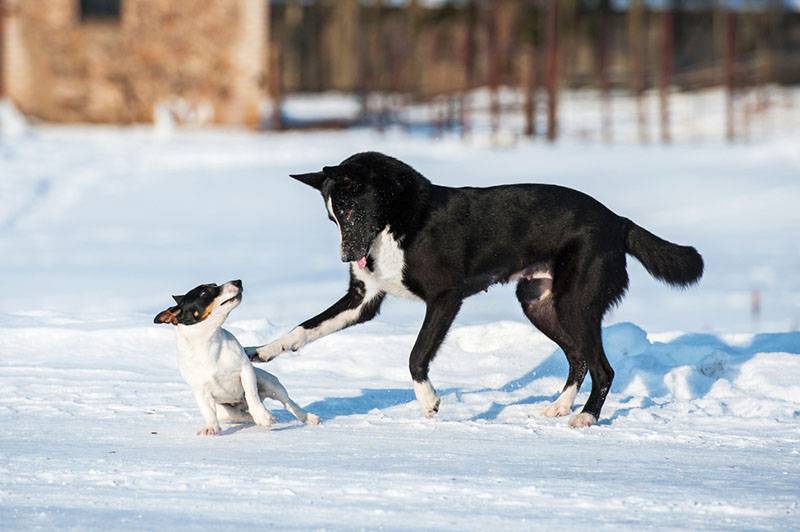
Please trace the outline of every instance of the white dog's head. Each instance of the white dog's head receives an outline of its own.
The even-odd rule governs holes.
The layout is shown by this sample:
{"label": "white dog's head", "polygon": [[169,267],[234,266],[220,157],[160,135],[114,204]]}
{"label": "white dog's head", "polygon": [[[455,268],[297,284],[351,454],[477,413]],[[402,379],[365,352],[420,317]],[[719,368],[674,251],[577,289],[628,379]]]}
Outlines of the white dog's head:
{"label": "white dog's head", "polygon": [[221,325],[232,310],[238,306],[241,301],[243,292],[241,280],[233,280],[222,285],[210,284],[200,285],[183,295],[179,296],[172,296],[175,301],[176,305],[162,311],[154,319],[154,323],[169,323],[175,325],[191,326],[204,322],[212,322],[216,325]]}

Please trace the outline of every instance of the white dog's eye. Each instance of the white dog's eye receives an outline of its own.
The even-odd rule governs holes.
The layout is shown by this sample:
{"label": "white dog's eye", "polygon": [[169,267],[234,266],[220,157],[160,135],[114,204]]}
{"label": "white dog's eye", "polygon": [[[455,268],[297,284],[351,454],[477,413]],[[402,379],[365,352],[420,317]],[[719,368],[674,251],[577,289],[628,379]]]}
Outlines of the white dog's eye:
{"label": "white dog's eye", "polygon": [[199,311],[195,310],[193,314],[195,318],[199,317],[200,314]]}

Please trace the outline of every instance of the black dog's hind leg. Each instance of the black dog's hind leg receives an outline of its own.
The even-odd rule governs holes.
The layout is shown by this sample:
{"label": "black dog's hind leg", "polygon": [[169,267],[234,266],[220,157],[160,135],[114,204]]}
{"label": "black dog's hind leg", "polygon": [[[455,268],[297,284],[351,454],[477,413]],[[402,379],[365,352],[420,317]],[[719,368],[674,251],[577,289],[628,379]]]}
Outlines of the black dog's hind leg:
{"label": "black dog's hind leg", "polygon": [[559,323],[575,342],[575,347],[587,364],[592,383],[591,393],[581,412],[570,419],[569,425],[573,427],[585,427],[595,424],[599,417],[614,377],[614,372],[608,361],[603,348],[601,331],[602,320],[606,311],[623,296],[628,284],[628,277],[625,268],[625,255],[617,250],[600,250],[594,249],[583,262],[578,262],[566,290],[560,293],[557,286],[554,303]]}
{"label": "black dog's hind leg", "polygon": [[598,322],[586,330],[582,342],[584,347],[592,381],[592,388],[589,398],[583,408],[581,413],[577,414],[571,418],[569,424],[573,427],[585,427],[596,423],[598,419],[613,380],[614,372],[607,359],[603,349],[601,335],[601,326]]}
{"label": "black dog's hind leg", "polygon": [[302,323],[280,338],[268,344],[256,347],[248,347],[244,350],[251,360],[268,362],[287,350],[296,351],[305,345],[327,335],[350,326],[368,321],[375,317],[378,313],[385,294],[377,289],[368,287],[354,276],[351,271],[349,288],[347,293],[329,308],[316,316]]}
{"label": "black dog's hind leg", "polygon": [[435,356],[462,304],[461,296],[447,294],[428,303],[424,321],[410,355],[409,366],[414,386],[415,395],[426,417],[431,417],[438,412],[440,401],[428,377],[430,363]]}
{"label": "black dog's hind leg", "polygon": [[581,386],[587,372],[587,365],[576,345],[575,341],[559,323],[554,304],[554,298],[552,292],[552,280],[540,278],[538,279],[522,279],[517,286],[516,294],[525,314],[535,327],[558,345],[564,353],[569,363],[569,372],[561,393],[557,400],[543,410],[540,414],[547,417],[557,417],[571,414],[576,395]]}

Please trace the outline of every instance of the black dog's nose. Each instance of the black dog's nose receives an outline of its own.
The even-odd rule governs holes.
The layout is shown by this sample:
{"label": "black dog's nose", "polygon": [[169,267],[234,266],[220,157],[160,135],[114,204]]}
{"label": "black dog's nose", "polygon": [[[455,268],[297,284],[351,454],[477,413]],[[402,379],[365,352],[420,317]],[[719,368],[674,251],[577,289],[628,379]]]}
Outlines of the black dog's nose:
{"label": "black dog's nose", "polygon": [[231,281],[231,283],[241,290],[242,286],[242,281],[237,279],[238,280],[235,280]]}

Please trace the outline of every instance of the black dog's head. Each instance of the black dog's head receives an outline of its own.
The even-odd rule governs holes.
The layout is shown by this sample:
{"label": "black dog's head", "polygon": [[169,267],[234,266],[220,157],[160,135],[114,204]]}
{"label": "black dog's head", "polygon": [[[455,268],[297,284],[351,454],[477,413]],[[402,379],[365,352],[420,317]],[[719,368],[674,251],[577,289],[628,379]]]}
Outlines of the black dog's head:
{"label": "black dog's head", "polygon": [[172,296],[175,301],[176,305],[162,311],[154,319],[154,323],[169,323],[175,325],[193,325],[203,322],[213,322],[218,325],[224,322],[230,312],[240,304],[243,292],[241,280],[234,280],[219,286],[215,284],[206,284],[198,286],[182,296]]}
{"label": "black dog's head", "polygon": [[329,217],[338,227],[340,235],[341,258],[343,262],[357,262],[363,268],[372,243],[381,231],[395,221],[397,212],[403,210],[403,204],[409,203],[408,192],[417,184],[427,181],[409,166],[396,159],[374,152],[366,152],[352,156],[336,166],[325,166],[322,171],[290,176],[322,192]]}

